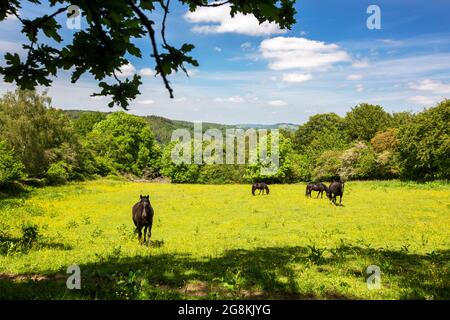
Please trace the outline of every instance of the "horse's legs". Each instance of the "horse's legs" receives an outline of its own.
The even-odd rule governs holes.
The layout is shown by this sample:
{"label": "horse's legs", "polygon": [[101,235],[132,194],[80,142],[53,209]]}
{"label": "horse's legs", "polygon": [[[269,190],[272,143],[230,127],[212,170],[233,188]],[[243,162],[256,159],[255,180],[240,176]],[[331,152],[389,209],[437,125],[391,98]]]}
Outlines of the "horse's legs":
{"label": "horse's legs", "polygon": [[342,199],[342,195],[340,195],[340,204],[341,206]]}
{"label": "horse's legs", "polygon": [[141,230],[142,228],[141,226],[137,226],[138,235],[138,239],[140,243],[141,242],[142,234]]}
{"label": "horse's legs", "polygon": [[148,230],[148,241],[150,242],[151,237],[152,223],[152,221],[149,225]]}
{"label": "horse's legs", "polygon": [[144,228],[144,244],[146,241],[146,237],[148,225],[147,227],[147,224]]}

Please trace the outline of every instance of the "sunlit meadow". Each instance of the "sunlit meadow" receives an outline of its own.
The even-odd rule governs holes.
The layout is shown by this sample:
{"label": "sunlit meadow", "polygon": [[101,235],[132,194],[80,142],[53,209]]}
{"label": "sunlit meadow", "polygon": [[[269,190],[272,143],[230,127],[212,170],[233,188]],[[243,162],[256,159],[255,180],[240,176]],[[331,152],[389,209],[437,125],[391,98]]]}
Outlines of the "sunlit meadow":
{"label": "sunlit meadow", "polygon": [[[227,298],[352,299],[450,299],[449,271],[450,186],[444,183],[418,184],[393,181],[346,182],[342,207],[332,206],[327,199],[306,198],[304,184],[270,186],[270,195],[252,196],[250,185],[183,185],[160,183],[136,183],[107,179],[33,190],[14,196],[4,196],[0,200],[0,224],[2,240],[0,259],[0,298],[105,299]],[[139,245],[131,217],[131,208],[141,194],[149,194],[155,212],[151,243],[147,245]],[[67,267],[74,264],[81,268],[81,290],[70,290],[66,288]],[[376,265],[381,269],[381,289],[368,290],[366,267]],[[37,225],[37,239],[27,246],[23,245],[23,225]]]}

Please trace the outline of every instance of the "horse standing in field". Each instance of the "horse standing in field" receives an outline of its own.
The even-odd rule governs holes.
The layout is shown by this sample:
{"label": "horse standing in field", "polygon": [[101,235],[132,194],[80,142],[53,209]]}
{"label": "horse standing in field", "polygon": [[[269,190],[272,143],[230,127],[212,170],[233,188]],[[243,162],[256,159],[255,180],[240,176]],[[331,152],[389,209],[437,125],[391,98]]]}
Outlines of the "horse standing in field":
{"label": "horse standing in field", "polygon": [[149,234],[148,239],[150,240],[151,236],[151,232],[152,226],[153,221],[154,211],[150,203],[149,195],[145,196],[140,195],[140,201],[133,206],[132,211],[132,215],[133,221],[136,227],[136,231],[138,232],[138,238],[141,243],[142,235],[142,228],[144,228],[144,244],[146,241],[146,234],[148,228]]}
{"label": "horse standing in field", "polygon": [[324,184],[320,182],[321,183],[313,184],[308,184],[306,187],[306,191],[305,196],[312,198],[312,191],[318,191],[317,197],[318,199],[319,195],[323,198],[323,192],[328,190],[328,187]]}
{"label": "horse standing in field", "polygon": [[269,192],[269,189],[267,184],[263,182],[261,183],[254,183],[252,186],[252,194],[255,195],[255,191],[258,190],[259,190],[259,194],[264,194],[264,190],[268,196]]}
{"label": "horse standing in field", "polygon": [[335,206],[336,204],[337,206],[336,201],[337,196],[341,197],[340,198],[340,202],[339,205],[342,206],[341,202],[344,191],[344,182],[340,181],[338,182],[336,181],[329,185],[327,192],[326,190],[326,192],[327,196]]}

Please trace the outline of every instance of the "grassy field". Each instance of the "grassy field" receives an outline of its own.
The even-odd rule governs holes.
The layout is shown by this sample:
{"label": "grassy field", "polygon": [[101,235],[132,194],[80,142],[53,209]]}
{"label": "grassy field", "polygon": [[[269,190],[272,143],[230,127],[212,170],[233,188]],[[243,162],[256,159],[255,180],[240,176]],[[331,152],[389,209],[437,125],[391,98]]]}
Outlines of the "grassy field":
{"label": "grassy field", "polygon": [[[272,185],[270,196],[251,196],[249,185],[188,185],[137,183],[108,180],[101,180],[33,190],[19,195],[0,198],[0,298],[103,299],[231,298],[236,299],[278,298],[285,299],[450,299],[450,186],[446,184],[416,184],[393,181],[350,182],[346,184],[342,207],[331,206],[327,199],[306,199],[304,185]],[[131,207],[143,193],[149,194],[155,211],[152,242],[149,246],[138,244],[131,218]],[[67,266],[77,264],[82,271],[81,290],[66,289]],[[381,269],[381,289],[368,290],[366,268],[374,264]],[[35,241],[29,230],[23,234],[23,225],[38,225],[38,235]]]}

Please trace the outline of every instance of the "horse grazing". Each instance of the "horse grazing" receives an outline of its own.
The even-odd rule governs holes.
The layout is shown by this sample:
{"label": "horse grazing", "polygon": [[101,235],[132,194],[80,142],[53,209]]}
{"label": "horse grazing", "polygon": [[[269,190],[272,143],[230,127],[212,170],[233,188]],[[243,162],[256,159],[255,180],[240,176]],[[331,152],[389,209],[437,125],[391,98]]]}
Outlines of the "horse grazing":
{"label": "horse grazing", "polygon": [[340,202],[339,205],[342,206],[341,201],[342,203],[342,198],[344,191],[344,182],[340,181],[338,182],[336,181],[329,185],[327,192],[326,190],[326,192],[327,196],[335,206],[336,204],[337,206],[336,201],[337,196],[341,197],[340,198]]}
{"label": "horse grazing", "polygon": [[255,191],[258,190],[259,190],[259,194],[264,194],[264,190],[268,196],[269,192],[269,189],[267,184],[263,182],[261,183],[254,183],[252,186],[252,194],[255,195]]}
{"label": "horse grazing", "polygon": [[317,197],[318,199],[319,195],[323,198],[323,192],[328,190],[328,187],[324,184],[320,182],[321,183],[313,184],[308,184],[306,187],[306,191],[305,196],[310,197],[312,196],[312,191],[318,191]]}
{"label": "horse grazing", "polygon": [[135,204],[132,209],[132,215],[133,221],[136,227],[136,231],[138,232],[138,238],[141,243],[142,233],[141,231],[144,226],[144,244],[146,241],[147,228],[149,232],[149,239],[150,241],[154,212],[154,211],[150,203],[149,195],[145,196],[140,195],[140,201]]}

